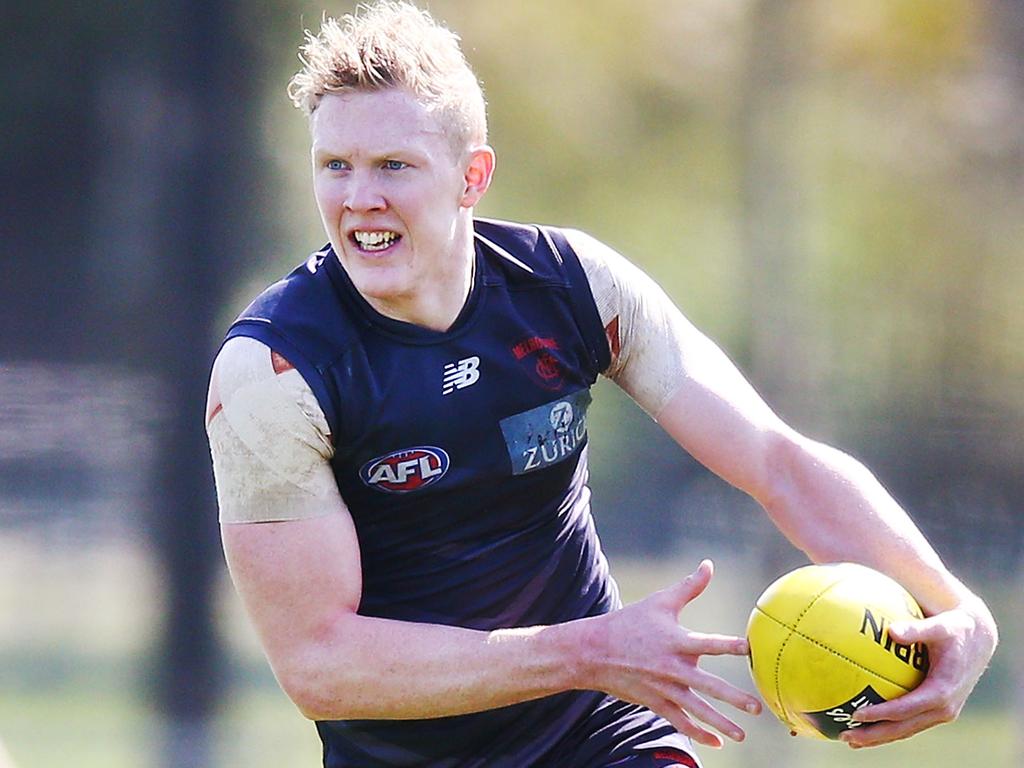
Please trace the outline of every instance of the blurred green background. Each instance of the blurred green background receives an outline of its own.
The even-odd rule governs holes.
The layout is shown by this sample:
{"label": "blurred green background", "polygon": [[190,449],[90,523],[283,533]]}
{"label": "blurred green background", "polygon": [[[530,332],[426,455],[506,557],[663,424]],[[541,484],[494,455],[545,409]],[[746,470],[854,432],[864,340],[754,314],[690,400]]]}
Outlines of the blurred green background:
{"label": "blurred green background", "polygon": [[[790,739],[780,724],[747,718],[748,742],[703,755],[710,766],[980,765],[1007,768],[1024,765],[1024,664],[1015,652],[1024,640],[1024,72],[1024,3],[1013,0],[608,0],[574,3],[434,0],[428,8],[455,28],[485,88],[499,171],[480,214],[578,227],[612,244],[656,277],[692,320],[719,342],[793,426],[860,456],[904,504],[954,570],[990,600],[1002,628],[1002,645],[960,721],[901,744],[866,752]],[[317,28],[325,6],[302,2],[39,3],[3,10],[2,171],[0,322],[0,735],[18,766],[311,766],[319,763],[317,735],[277,689],[228,584],[221,562],[202,419],[205,378],[221,332],[252,295],[324,240],[310,190],[306,125],[283,93],[305,28]],[[595,516],[625,595],[634,600],[692,570],[702,556],[717,559],[716,581],[682,620],[699,629],[741,633],[752,602],[768,580],[805,559],[779,536],[750,501],[698,467],[611,385],[599,384],[590,432]],[[710,661],[709,666],[747,686],[743,665]]]}

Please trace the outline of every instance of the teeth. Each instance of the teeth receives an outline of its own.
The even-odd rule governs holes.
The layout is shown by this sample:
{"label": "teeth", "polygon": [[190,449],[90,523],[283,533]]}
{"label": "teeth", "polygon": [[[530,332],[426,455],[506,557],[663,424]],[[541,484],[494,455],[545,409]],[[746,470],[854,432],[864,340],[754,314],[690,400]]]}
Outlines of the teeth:
{"label": "teeth", "polygon": [[365,250],[372,251],[383,250],[389,247],[400,238],[396,232],[373,231],[375,232],[358,231],[354,231],[353,236],[359,247]]}

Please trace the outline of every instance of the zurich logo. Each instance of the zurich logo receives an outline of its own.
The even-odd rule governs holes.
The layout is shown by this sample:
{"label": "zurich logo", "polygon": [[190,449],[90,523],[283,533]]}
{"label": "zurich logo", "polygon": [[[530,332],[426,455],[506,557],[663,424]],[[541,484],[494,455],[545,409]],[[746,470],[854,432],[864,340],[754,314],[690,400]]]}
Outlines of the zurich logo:
{"label": "zurich logo", "polygon": [[441,448],[426,446],[421,446],[399,450],[367,462],[360,470],[360,477],[367,486],[383,492],[394,493],[406,493],[419,490],[440,480],[447,472],[450,462],[448,454]]}
{"label": "zurich logo", "polygon": [[552,466],[577,455],[586,442],[587,409],[592,399],[588,389],[582,389],[568,396],[508,417],[499,422],[507,446],[513,474],[518,475]]}
{"label": "zurich logo", "polygon": [[549,420],[552,427],[557,433],[561,434],[567,432],[573,422],[574,416],[573,408],[569,402],[563,401],[556,404],[552,409],[549,416]]}

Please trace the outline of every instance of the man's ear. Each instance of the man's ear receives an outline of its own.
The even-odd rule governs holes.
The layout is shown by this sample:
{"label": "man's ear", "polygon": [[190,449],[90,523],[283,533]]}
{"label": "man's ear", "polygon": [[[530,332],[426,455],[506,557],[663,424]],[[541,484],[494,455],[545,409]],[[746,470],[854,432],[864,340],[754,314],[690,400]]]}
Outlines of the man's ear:
{"label": "man's ear", "polygon": [[489,187],[494,173],[496,158],[494,151],[491,147],[485,145],[472,150],[469,155],[464,176],[464,189],[460,204],[463,208],[471,208],[477,204]]}

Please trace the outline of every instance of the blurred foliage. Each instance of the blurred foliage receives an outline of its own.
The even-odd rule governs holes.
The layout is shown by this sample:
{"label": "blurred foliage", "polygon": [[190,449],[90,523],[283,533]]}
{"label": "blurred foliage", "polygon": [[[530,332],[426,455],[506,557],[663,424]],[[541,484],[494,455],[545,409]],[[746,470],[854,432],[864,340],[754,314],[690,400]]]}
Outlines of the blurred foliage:
{"label": "blurred foliage", "polygon": [[[610,243],[654,275],[695,322],[723,345],[793,424],[865,456],[889,485],[927,520],[948,514],[991,516],[1012,562],[1022,548],[1019,501],[1024,412],[1024,317],[1019,300],[1024,284],[1024,146],[1024,77],[1014,56],[1024,32],[1009,3],[960,0],[715,0],[566,3],[435,0],[429,8],[457,30],[488,95],[492,140],[499,158],[495,184],[479,210],[484,215],[581,227]],[[318,245],[323,236],[309,189],[304,121],[283,95],[302,27],[318,28],[321,6],[297,2],[283,26],[265,26],[262,44],[276,70],[265,96],[265,146],[282,193],[278,210],[281,238],[266,247],[268,260],[238,299]],[[597,414],[596,429],[614,423],[616,439],[644,446],[659,439],[644,418],[618,404]],[[618,497],[659,498],[639,487],[627,461],[595,459],[595,485],[627,485]],[[944,479],[987,489],[972,509],[945,510],[945,500],[962,492],[933,484]]]}
{"label": "blurred foliage", "polygon": [[[803,295],[818,321],[794,342],[826,350],[834,381],[845,381],[852,370],[868,381],[903,375],[914,390],[937,368],[964,368],[949,358],[968,355],[999,364],[998,374],[1024,372],[1022,345],[1006,343],[1024,333],[1024,318],[1013,300],[1023,281],[1020,196],[1006,194],[1021,177],[1020,139],[1021,89],[1000,67],[986,4],[964,0],[819,2],[794,3],[799,30],[786,70],[771,85],[788,114],[786,144],[775,150],[800,164],[793,169],[801,220],[782,223],[801,232],[800,275],[790,289]],[[744,273],[757,267],[757,252],[744,252],[738,232],[743,167],[737,121],[745,76],[759,65],[743,58],[753,0],[564,4],[533,2],[513,4],[436,2],[430,8],[455,26],[490,98],[491,140],[500,154],[496,181],[481,213],[584,227],[619,248],[656,275],[691,316],[729,346],[744,347]],[[267,145],[289,194],[281,197],[282,240],[267,247],[282,269],[322,238],[308,189],[304,124],[283,97],[283,85],[297,62],[292,54],[268,57],[281,67],[266,97]],[[984,376],[1019,413],[1022,394],[1002,376]],[[300,39],[296,23],[292,35],[268,27],[269,42],[291,53]],[[320,6],[299,3],[294,18],[316,29]]]}

